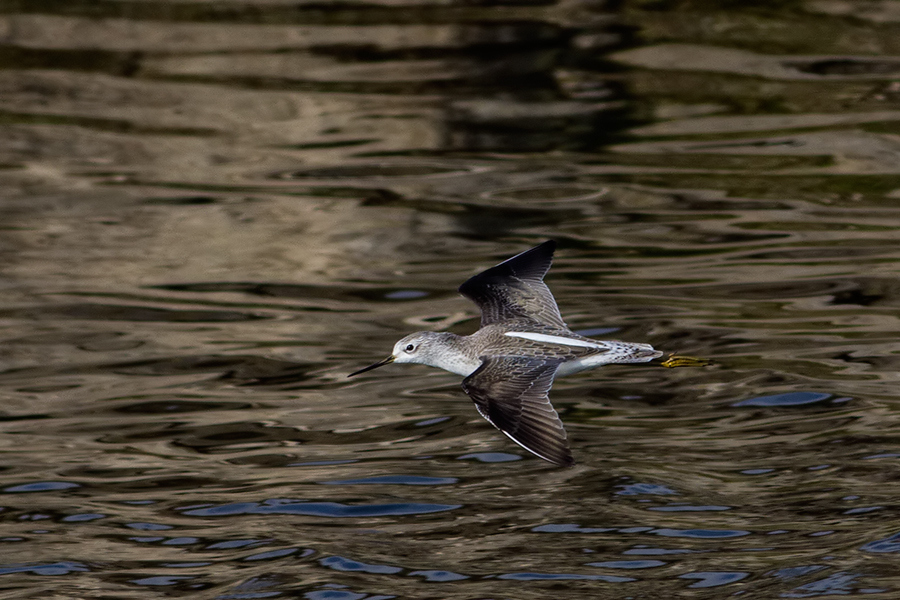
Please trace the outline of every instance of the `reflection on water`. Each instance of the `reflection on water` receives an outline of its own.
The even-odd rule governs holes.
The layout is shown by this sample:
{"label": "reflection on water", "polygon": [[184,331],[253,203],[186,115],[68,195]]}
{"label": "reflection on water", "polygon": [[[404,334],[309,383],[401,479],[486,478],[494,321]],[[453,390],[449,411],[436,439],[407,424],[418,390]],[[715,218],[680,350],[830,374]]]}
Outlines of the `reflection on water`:
{"label": "reflection on water", "polygon": [[[896,405],[900,122],[900,15],[892,2],[813,1],[749,8],[698,2],[593,4],[361,3],[336,7],[276,0],[239,2],[7,2],[0,18],[0,299],[0,521],[2,597],[152,597],[360,599],[412,598],[699,597],[809,598],[840,595],[894,598],[900,589],[895,564],[900,545],[894,477],[900,454]],[[416,367],[387,367],[366,380],[346,380],[346,374],[384,355],[400,334],[423,328],[473,331],[477,311],[454,291],[468,276],[548,237],[561,243],[549,281],[572,328],[596,336],[645,341],[670,353],[710,357],[715,365],[698,370],[620,364],[557,382],[553,393],[580,464],[558,470],[520,451],[479,417],[453,375]]]}

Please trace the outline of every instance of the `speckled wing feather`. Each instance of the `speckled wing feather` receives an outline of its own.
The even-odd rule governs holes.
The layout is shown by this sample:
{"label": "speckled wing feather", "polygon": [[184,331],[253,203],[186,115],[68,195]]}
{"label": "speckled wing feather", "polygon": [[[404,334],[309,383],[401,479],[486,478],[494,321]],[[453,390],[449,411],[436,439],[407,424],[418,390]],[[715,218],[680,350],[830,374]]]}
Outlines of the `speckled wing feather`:
{"label": "speckled wing feather", "polygon": [[568,329],[561,316],[555,301],[549,289],[543,282],[543,278],[549,269],[556,243],[551,240],[515,256],[469,279],[459,287],[459,292],[478,305],[482,313],[481,327],[510,319],[524,318],[560,329]]}
{"label": "speckled wing feather", "polygon": [[480,414],[512,440],[539,457],[557,465],[567,466],[575,463],[568,445],[566,432],[557,413],[550,403],[548,394],[561,361],[536,357],[503,356],[483,358],[483,365],[463,381],[463,389],[473,399]]}

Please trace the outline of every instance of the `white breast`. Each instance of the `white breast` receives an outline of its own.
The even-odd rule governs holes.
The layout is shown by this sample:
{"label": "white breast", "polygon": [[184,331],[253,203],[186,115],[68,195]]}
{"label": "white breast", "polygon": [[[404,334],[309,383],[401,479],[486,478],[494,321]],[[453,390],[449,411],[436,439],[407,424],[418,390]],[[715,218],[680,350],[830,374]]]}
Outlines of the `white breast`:
{"label": "white breast", "polygon": [[425,363],[458,375],[465,376],[470,375],[482,365],[481,360],[470,358],[461,353],[447,353],[433,358],[433,362]]}

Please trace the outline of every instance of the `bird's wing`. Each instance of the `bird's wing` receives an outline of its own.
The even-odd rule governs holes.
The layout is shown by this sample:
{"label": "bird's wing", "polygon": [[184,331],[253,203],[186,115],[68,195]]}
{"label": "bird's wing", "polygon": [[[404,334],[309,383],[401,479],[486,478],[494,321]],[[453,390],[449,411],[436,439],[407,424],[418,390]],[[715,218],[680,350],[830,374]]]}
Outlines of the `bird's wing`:
{"label": "bird's wing", "polygon": [[464,379],[462,387],[473,400],[482,416],[516,443],[541,458],[557,465],[568,466],[575,463],[568,445],[566,432],[557,413],[550,403],[548,394],[561,361],[537,357],[497,356],[483,358],[483,363],[476,371]]}
{"label": "bird's wing", "polygon": [[525,318],[559,329],[568,329],[560,314],[558,307],[549,289],[543,282],[543,278],[549,269],[556,243],[551,240],[515,256],[465,281],[459,288],[459,292],[477,304],[482,312],[481,326],[485,326],[510,319]]}

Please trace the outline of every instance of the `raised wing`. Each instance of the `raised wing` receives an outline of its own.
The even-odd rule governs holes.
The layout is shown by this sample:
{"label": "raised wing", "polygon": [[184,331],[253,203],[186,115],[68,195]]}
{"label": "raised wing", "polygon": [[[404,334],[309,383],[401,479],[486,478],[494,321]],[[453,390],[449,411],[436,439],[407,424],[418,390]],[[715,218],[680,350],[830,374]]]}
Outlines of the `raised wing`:
{"label": "raised wing", "polygon": [[569,466],[575,463],[568,445],[566,432],[557,413],[550,403],[548,394],[561,361],[530,357],[504,356],[500,357],[486,357],[481,367],[465,379],[462,384],[464,390],[473,400],[481,415],[516,443],[541,458],[557,465]]}
{"label": "raised wing", "polygon": [[477,304],[482,312],[481,327],[510,319],[525,318],[556,328],[567,329],[550,290],[543,282],[543,278],[549,269],[556,243],[551,240],[515,256],[470,278],[459,287],[459,292]]}

